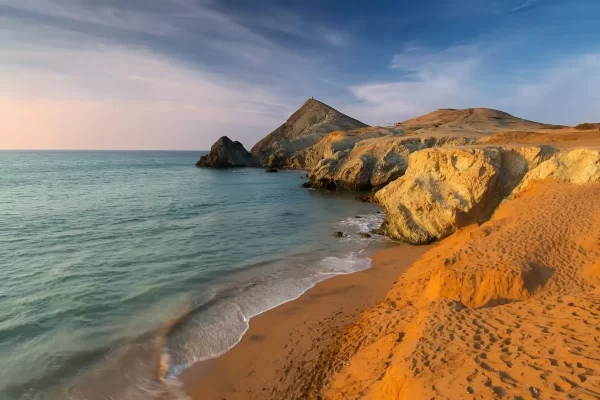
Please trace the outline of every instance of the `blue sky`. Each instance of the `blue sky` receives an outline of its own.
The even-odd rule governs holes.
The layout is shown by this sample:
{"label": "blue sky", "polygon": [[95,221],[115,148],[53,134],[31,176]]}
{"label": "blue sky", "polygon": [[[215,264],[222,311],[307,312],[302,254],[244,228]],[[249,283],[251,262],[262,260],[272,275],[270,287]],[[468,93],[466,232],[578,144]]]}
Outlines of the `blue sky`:
{"label": "blue sky", "polygon": [[311,95],[369,124],[393,123],[440,108],[494,107],[528,119],[565,124],[600,120],[600,0],[501,0],[343,1],[287,0],[0,0],[0,148],[207,149],[218,136],[229,135],[249,147],[281,123]]}

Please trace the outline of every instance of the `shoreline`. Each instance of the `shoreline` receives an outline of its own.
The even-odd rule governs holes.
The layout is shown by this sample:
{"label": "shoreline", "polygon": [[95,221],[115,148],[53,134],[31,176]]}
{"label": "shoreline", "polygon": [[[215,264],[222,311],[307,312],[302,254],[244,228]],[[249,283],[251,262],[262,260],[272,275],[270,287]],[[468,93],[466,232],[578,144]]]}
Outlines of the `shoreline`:
{"label": "shoreline", "polygon": [[317,378],[300,385],[295,380],[302,375],[301,371],[318,362],[323,362],[320,355],[330,347],[344,327],[357,321],[363,313],[380,302],[405,270],[432,246],[416,246],[394,243],[377,251],[371,258],[371,267],[363,271],[335,276],[319,283],[297,298],[252,318],[247,331],[237,345],[217,358],[197,363],[185,369],[179,377],[186,392],[192,400],[223,399],[255,399],[292,396],[301,396],[303,391],[309,390],[307,383],[311,386],[320,384]]}

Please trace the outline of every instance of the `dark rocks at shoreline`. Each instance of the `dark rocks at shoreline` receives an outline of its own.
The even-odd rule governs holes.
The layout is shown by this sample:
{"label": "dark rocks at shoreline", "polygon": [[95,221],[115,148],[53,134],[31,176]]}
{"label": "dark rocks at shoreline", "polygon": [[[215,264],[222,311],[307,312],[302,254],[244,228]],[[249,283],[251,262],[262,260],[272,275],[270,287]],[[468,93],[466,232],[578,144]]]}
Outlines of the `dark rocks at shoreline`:
{"label": "dark rocks at shoreline", "polygon": [[278,172],[278,169],[276,168],[268,168],[264,171],[267,173],[274,173]]}
{"label": "dark rocks at shoreline", "polygon": [[367,203],[376,203],[376,202],[373,191],[369,193],[366,193],[359,196],[356,198],[362,202]]}
{"label": "dark rocks at shoreline", "polygon": [[337,231],[332,234],[333,237],[341,238],[342,237],[346,237],[347,235],[340,231]]}
{"label": "dark rocks at shoreline", "polygon": [[196,164],[196,167],[201,168],[221,168],[244,167],[260,167],[258,159],[250,154],[239,141],[233,141],[226,136],[223,136],[214,143],[210,150],[209,154],[202,156]]}
{"label": "dark rocks at shoreline", "polygon": [[310,188],[312,187],[310,182],[305,182],[299,187],[304,188]]}
{"label": "dark rocks at shoreline", "polygon": [[364,232],[360,232],[359,235],[363,238],[371,238],[372,236],[371,234]]}

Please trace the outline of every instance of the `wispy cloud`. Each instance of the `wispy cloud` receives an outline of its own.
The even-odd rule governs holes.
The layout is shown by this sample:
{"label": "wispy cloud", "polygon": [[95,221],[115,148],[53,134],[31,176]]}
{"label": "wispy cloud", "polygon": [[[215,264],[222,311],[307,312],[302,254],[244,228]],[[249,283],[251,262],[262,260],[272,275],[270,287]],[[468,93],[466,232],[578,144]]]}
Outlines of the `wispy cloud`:
{"label": "wispy cloud", "polygon": [[497,106],[519,110],[534,119],[538,119],[554,123],[575,124],[586,121],[600,121],[600,67],[600,53],[588,53],[575,56],[559,58],[552,64],[536,72],[537,78],[530,79],[526,82],[518,81],[510,87],[510,93],[496,100]]}
{"label": "wispy cloud", "polygon": [[358,117],[370,122],[379,124],[398,121],[439,108],[454,106],[467,108],[478,96],[478,91],[472,80],[478,69],[482,58],[477,45],[452,47],[441,51],[434,51],[413,47],[404,52],[393,56],[391,68],[399,70],[403,78],[396,81],[368,83],[353,86],[349,89],[360,102],[346,108]]}
{"label": "wispy cloud", "polygon": [[317,28],[317,35],[322,37],[328,44],[335,46],[342,46],[346,45],[346,38],[338,31],[332,29],[326,28]]}
{"label": "wispy cloud", "polygon": [[532,6],[540,0],[526,0],[521,4],[509,10],[509,12],[514,12],[522,10],[528,8]]}
{"label": "wispy cloud", "polygon": [[391,66],[403,72],[403,77],[393,81],[369,83],[351,86],[350,91],[359,102],[347,105],[343,109],[358,118],[374,124],[381,124],[400,121],[440,108],[488,107],[501,109],[523,117],[551,123],[576,124],[585,120],[596,120],[600,119],[600,68],[600,55],[596,53],[581,54],[557,59],[553,62],[537,69],[531,78],[525,79],[520,75],[517,67],[512,71],[504,71],[509,75],[514,74],[515,78],[500,85],[492,85],[490,77],[486,72],[488,57],[492,52],[481,50],[492,46],[475,45],[454,47],[435,52],[418,49],[412,49],[394,56]]}
{"label": "wispy cloud", "polygon": [[[266,83],[254,83],[194,67],[148,49],[100,42],[92,37],[47,26],[19,25],[30,30],[23,36],[12,31],[11,43],[20,38],[24,41],[17,46],[0,48],[0,96],[3,135],[0,139],[0,148],[48,147],[123,148],[208,148],[216,136],[231,134],[250,146],[258,138],[274,128],[292,112],[291,108],[281,105],[293,103],[285,93]],[[38,43],[31,42],[30,36],[40,37]],[[52,38],[45,42],[44,37]],[[0,42],[3,34],[0,30]]]}
{"label": "wispy cloud", "polygon": [[[5,104],[4,111],[12,110],[3,120],[3,131],[13,130],[12,140],[28,141],[34,134],[36,146],[62,146],[59,137],[86,137],[87,141],[74,141],[73,146],[97,147],[114,140],[110,147],[127,148],[137,139],[142,147],[157,147],[159,134],[166,134],[179,147],[208,148],[217,136],[229,134],[250,145],[285,120],[304,96],[295,97],[288,89],[298,80],[318,72],[316,64],[250,28],[236,17],[214,7],[214,3],[191,0],[147,0],[142,8],[119,1],[101,0],[94,2],[83,0],[0,0],[0,6],[21,10],[21,13],[0,15],[0,100]],[[40,118],[20,121],[10,115],[25,115],[28,104],[40,106],[35,110]],[[91,26],[108,26],[119,29],[118,36],[106,35]],[[159,45],[141,40],[145,37],[130,32],[161,36]],[[10,146],[24,147],[0,138],[0,148]],[[92,126],[81,130],[86,118]],[[44,124],[36,124],[45,115]],[[71,115],[61,121],[60,115]],[[102,123],[90,123],[104,118]]]}

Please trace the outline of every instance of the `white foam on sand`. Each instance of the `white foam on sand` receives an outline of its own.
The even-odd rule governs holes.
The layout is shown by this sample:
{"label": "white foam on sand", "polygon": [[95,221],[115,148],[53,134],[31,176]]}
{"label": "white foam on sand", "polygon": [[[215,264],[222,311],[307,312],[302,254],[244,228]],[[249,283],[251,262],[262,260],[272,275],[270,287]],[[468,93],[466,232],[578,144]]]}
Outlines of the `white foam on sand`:
{"label": "white foam on sand", "polygon": [[283,304],[297,299],[318,283],[336,275],[352,273],[367,269],[371,266],[371,258],[362,255],[363,251],[356,253],[352,253],[339,257],[327,256],[306,271],[311,274],[303,278],[272,276],[255,283],[249,283],[235,292],[232,297],[216,303],[196,314],[192,314],[179,330],[171,335],[168,348],[171,364],[169,376],[174,377],[193,364],[218,357],[230,350],[239,343],[249,328],[250,319]]}

